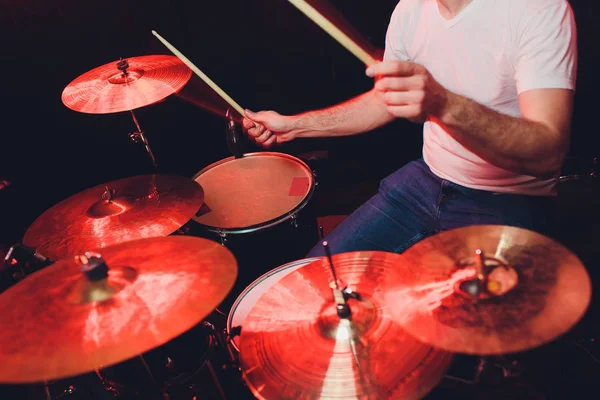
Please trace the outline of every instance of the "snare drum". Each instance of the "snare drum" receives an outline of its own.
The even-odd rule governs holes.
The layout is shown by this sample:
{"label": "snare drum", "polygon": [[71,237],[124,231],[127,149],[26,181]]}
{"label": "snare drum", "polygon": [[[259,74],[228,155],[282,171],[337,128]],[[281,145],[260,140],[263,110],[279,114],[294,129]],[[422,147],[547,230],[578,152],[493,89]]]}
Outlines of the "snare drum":
{"label": "snare drum", "polygon": [[231,157],[208,166],[192,178],[203,187],[205,194],[204,205],[194,220],[210,231],[217,233],[224,239],[227,235],[253,232],[273,226],[290,219],[295,219],[298,212],[306,206],[315,188],[315,181],[311,170],[304,162],[290,155],[280,153],[265,152],[261,153],[249,153],[238,159]]}
{"label": "snare drum", "polygon": [[[249,284],[264,273],[284,263],[303,258],[319,239],[316,215],[308,205],[317,185],[310,167],[300,159],[287,154],[271,152],[247,153],[240,158],[231,157],[217,162],[203,169],[192,178],[204,188],[204,205],[189,225],[191,234],[219,241],[230,249],[238,261],[238,279],[232,293],[235,297]],[[228,297],[225,302],[231,304],[232,297]]]}
{"label": "snare drum", "polygon": [[232,306],[227,321],[227,335],[232,338],[230,344],[235,350],[239,352],[239,333],[235,336],[234,331],[242,329],[245,320],[252,308],[263,294],[275,284],[289,274],[310,263],[319,259],[318,257],[314,257],[291,262],[281,266],[265,274],[256,280],[241,293]]}

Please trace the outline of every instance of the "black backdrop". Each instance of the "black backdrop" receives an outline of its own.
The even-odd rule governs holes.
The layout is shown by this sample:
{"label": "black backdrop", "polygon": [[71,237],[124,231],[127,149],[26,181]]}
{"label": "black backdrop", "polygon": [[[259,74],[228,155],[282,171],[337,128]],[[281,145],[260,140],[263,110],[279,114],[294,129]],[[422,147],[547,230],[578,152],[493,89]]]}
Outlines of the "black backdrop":
{"label": "black backdrop", "polygon": [[[230,0],[208,1],[174,0],[151,1],[1,0],[0,13],[2,56],[0,127],[0,177],[11,181],[11,186],[0,193],[0,243],[8,244],[19,240],[29,224],[49,206],[85,188],[107,181],[150,171],[146,153],[126,136],[134,128],[128,114],[92,115],[74,112],[62,105],[60,95],[65,86],[83,72],[124,57],[152,54],[170,54],[150,32],[154,28],[181,50],[243,106],[254,109],[274,109],[284,113],[295,113],[332,104],[367,90],[372,83],[364,74],[363,65],[284,0]],[[139,110],[138,117],[148,136],[162,171],[191,176],[210,163],[228,156],[221,118],[175,95],[165,101]],[[309,150],[328,150],[332,162],[352,161],[361,165],[361,174],[378,179],[421,153],[420,126],[398,120],[376,132],[356,137],[297,141],[280,149],[293,154]],[[572,0],[578,24],[580,60],[572,155],[590,159],[600,153],[596,124],[597,106],[596,93],[600,87],[596,71],[599,4],[591,0]],[[375,46],[383,47],[386,25],[397,0],[360,1],[356,0],[331,0],[332,4]],[[194,92],[195,77],[186,92]],[[339,178],[349,180],[355,179],[351,174]]]}
{"label": "black backdrop", "polygon": [[[96,184],[151,171],[146,155],[139,145],[132,143],[126,136],[134,127],[128,114],[96,115],[81,114],[65,108],[60,98],[63,89],[72,80],[88,70],[124,57],[169,53],[150,32],[154,28],[181,50],[243,106],[255,109],[274,109],[284,113],[295,113],[332,104],[369,89],[372,83],[365,75],[362,64],[284,0],[110,0],[98,1],[64,0],[0,0],[0,98],[0,179],[8,179],[12,185],[0,192],[0,246],[19,242],[28,225],[46,209],[66,197]],[[149,138],[162,171],[191,176],[210,163],[228,156],[223,119],[176,96],[172,96],[163,102],[138,110],[137,115]],[[403,121],[397,121],[377,131],[356,137],[297,141],[279,150],[295,154],[312,150],[328,150],[331,164],[359,166],[338,175],[337,180],[377,180],[420,154],[422,142],[420,126]],[[600,4],[592,0],[571,0],[578,24],[580,60],[571,156],[589,160],[600,154],[600,141],[597,130],[599,80],[597,71]],[[383,47],[386,25],[397,0],[331,0],[332,4],[375,46]],[[538,371],[553,365],[560,369],[554,382],[563,382],[563,369],[552,352],[551,357]],[[184,92],[193,94],[200,86],[194,77]],[[214,97],[198,90],[198,100],[212,103]],[[576,369],[570,379],[588,379]]]}

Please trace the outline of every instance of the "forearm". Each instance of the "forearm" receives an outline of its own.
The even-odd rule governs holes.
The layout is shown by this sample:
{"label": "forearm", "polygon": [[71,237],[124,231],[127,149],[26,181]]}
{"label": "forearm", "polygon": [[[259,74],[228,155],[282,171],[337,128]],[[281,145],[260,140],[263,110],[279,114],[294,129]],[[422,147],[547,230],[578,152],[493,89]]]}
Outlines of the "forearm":
{"label": "forearm", "polygon": [[498,167],[508,170],[532,176],[550,176],[559,170],[568,149],[568,135],[562,135],[543,123],[502,114],[464,97],[450,93],[447,103],[438,120],[458,142],[485,160]]}
{"label": "forearm", "polygon": [[290,117],[293,124],[293,132],[296,137],[300,137],[307,138],[312,137],[345,136],[359,134],[372,130],[385,124],[395,118],[388,112],[379,92],[373,90],[357,97],[337,105],[324,109],[305,113]]}

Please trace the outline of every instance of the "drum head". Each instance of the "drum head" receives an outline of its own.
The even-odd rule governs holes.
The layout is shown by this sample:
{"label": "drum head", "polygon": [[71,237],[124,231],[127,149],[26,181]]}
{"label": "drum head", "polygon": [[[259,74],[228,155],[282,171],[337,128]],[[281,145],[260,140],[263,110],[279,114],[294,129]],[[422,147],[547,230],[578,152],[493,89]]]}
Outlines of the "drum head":
{"label": "drum head", "polygon": [[[276,268],[268,272],[257,279],[246,288],[238,297],[232,306],[227,321],[227,333],[231,333],[232,328],[237,327],[242,327],[245,320],[251,309],[263,294],[276,283],[287,275],[308,264],[319,259],[319,257],[315,257],[294,261]],[[232,341],[234,348],[239,351],[239,337],[235,337]]]}
{"label": "drum head", "polygon": [[199,172],[194,178],[203,188],[205,194],[204,205],[194,220],[210,229],[227,233],[243,233],[272,225],[286,219],[305,206],[314,188],[314,179],[310,168],[300,160],[286,153],[250,153],[238,159],[232,157],[216,163]]}

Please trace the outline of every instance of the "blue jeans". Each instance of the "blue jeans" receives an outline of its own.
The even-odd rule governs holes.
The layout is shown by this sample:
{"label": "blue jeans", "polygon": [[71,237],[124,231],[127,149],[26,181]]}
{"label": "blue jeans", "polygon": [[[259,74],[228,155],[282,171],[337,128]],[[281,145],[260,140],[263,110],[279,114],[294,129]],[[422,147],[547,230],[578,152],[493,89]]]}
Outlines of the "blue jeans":
{"label": "blue jeans", "polygon": [[[424,161],[420,159],[409,163],[381,181],[378,193],[354,212],[325,238],[329,243],[332,254],[363,250],[384,251],[400,253],[421,240],[442,231],[471,225],[494,224],[521,227],[545,234],[549,223],[549,213],[554,202],[553,197],[500,194],[467,188],[440,178],[433,174]],[[318,243],[309,253],[307,257],[321,256],[325,255],[322,245]]]}

